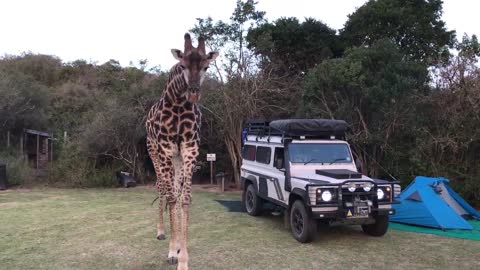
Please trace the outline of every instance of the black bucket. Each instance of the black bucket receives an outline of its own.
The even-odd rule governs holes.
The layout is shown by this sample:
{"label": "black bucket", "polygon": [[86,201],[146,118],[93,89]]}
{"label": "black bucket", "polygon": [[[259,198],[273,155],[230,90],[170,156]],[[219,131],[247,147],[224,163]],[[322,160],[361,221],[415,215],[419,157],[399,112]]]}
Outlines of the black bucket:
{"label": "black bucket", "polygon": [[7,177],[6,168],[6,164],[2,163],[0,163],[0,190],[6,190],[8,186]]}

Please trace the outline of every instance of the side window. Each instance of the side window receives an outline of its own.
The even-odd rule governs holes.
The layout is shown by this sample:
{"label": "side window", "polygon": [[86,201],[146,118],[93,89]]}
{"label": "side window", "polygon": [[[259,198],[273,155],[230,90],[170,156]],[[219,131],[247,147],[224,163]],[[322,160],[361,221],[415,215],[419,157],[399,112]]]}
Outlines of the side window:
{"label": "side window", "polygon": [[264,147],[258,146],[260,147],[257,147],[256,157],[256,161],[260,163],[269,164],[271,159],[271,148],[269,147]]}
{"label": "side window", "polygon": [[276,147],[275,149],[274,158],[274,162],[273,166],[278,169],[280,169],[285,168],[284,157],[284,148]]}
{"label": "side window", "polygon": [[255,161],[256,155],[256,147],[252,145],[245,145],[243,151],[243,157],[245,160],[254,161]]}

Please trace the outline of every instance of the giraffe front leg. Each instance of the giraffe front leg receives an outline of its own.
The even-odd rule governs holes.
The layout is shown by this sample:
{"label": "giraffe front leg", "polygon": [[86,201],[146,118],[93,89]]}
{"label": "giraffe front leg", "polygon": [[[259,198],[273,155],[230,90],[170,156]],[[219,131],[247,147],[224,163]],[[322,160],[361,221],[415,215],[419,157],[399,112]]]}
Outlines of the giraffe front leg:
{"label": "giraffe front leg", "polygon": [[165,196],[165,192],[159,188],[158,197],[159,195],[159,220],[157,224],[157,234],[156,238],[159,240],[164,240],[166,239],[164,227],[164,218],[163,220],[165,204],[164,200]]}
{"label": "giraffe front leg", "polygon": [[181,226],[182,230],[181,235],[182,233],[180,245],[179,263],[177,269],[178,270],[188,270],[188,260],[189,260],[187,248],[188,225],[189,213],[189,206],[191,205],[183,203],[185,204],[182,204],[182,214],[181,216],[183,225]]}
{"label": "giraffe front leg", "polygon": [[187,247],[188,231],[189,209],[191,202],[191,181],[196,160],[198,153],[198,146],[195,142],[192,147],[184,147],[188,144],[184,144],[182,148],[183,170],[183,179],[182,200],[181,229],[179,262],[177,270],[188,270],[188,261],[189,259]]}
{"label": "giraffe front leg", "polygon": [[173,168],[171,160],[167,161],[168,165],[164,169],[165,174],[168,181],[165,181],[166,195],[167,202],[168,206],[170,223],[170,233],[171,235],[169,245],[168,262],[171,264],[176,264],[178,261],[177,234],[178,236],[177,229],[177,223],[178,225],[177,216],[177,198],[176,193],[175,186],[173,182],[174,181],[173,172]]}

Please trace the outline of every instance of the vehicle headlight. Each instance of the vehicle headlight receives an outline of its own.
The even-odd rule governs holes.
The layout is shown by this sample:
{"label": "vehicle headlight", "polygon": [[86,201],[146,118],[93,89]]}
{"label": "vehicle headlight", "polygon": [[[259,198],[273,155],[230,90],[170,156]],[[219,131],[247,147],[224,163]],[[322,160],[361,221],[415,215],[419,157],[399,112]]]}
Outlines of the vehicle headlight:
{"label": "vehicle headlight", "polygon": [[382,200],[383,199],[385,195],[384,191],[380,188],[378,188],[377,191],[377,196],[379,200]]}
{"label": "vehicle headlight", "polygon": [[321,194],[321,196],[322,200],[326,202],[331,201],[332,197],[332,193],[330,191],[326,190]]}
{"label": "vehicle headlight", "polygon": [[348,184],[348,191],[351,192],[355,192],[356,188],[356,187],[355,183],[352,183]]}
{"label": "vehicle headlight", "polygon": [[365,192],[369,192],[372,188],[373,185],[370,183],[366,183],[363,187],[363,189]]}

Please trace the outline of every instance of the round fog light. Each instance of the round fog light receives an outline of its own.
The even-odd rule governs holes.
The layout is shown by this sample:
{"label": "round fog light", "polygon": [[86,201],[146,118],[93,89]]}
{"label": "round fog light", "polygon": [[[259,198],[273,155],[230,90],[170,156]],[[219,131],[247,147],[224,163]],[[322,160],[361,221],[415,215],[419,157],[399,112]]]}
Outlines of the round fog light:
{"label": "round fog light", "polygon": [[330,191],[327,190],[323,192],[321,196],[322,200],[326,202],[331,201],[332,197],[332,195]]}
{"label": "round fog light", "polygon": [[350,192],[354,192],[356,189],[356,187],[354,183],[350,183],[348,186],[349,193]]}
{"label": "round fog light", "polygon": [[379,200],[382,200],[383,199],[385,195],[383,190],[380,188],[377,190],[377,196]]}

